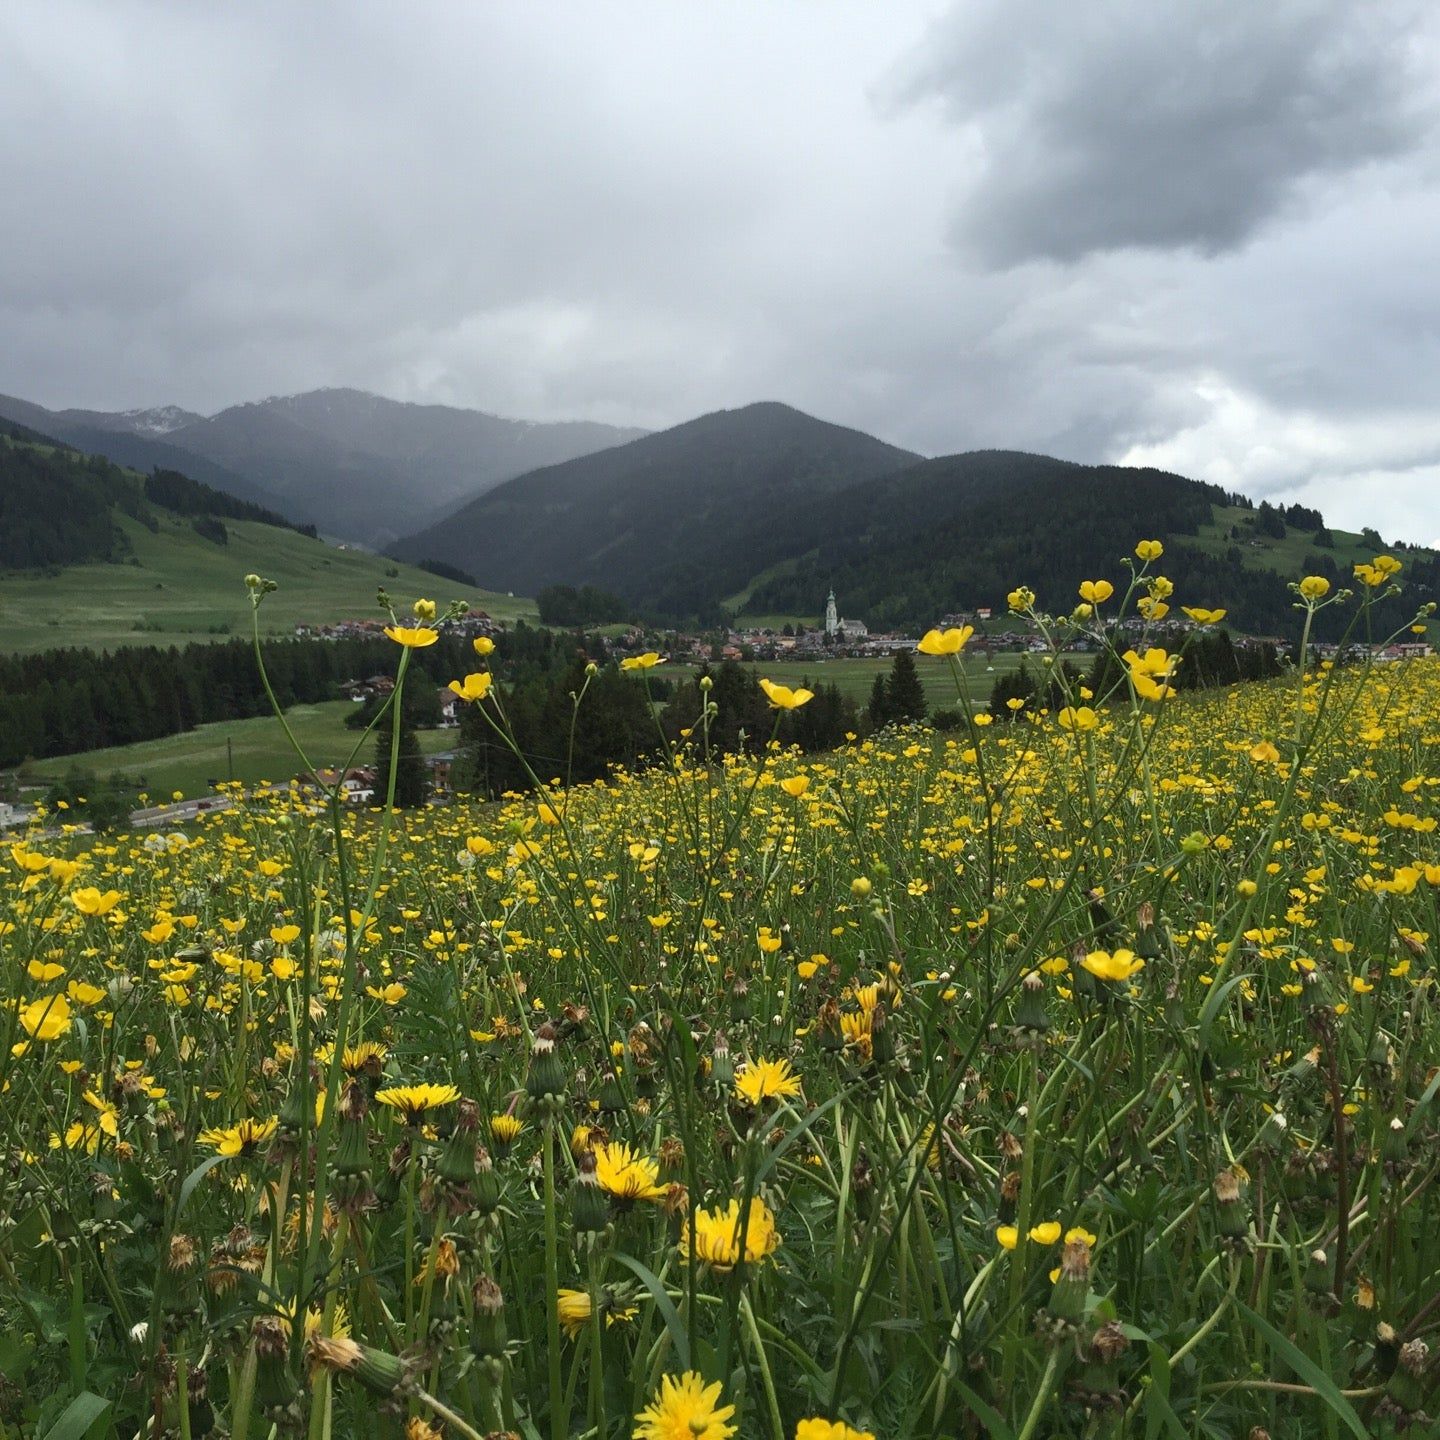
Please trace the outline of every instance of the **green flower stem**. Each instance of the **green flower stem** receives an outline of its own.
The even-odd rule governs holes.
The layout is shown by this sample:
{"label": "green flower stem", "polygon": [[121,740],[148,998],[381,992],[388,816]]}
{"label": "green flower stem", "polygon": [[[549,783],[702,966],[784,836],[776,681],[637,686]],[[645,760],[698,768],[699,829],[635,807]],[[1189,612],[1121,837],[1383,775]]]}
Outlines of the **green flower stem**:
{"label": "green flower stem", "polygon": [[545,1291],[543,1299],[546,1316],[551,1440],[565,1440],[569,1430],[568,1417],[564,1408],[559,1321],[557,1302],[559,1284],[558,1241],[554,1164],[554,1117],[547,1115],[543,1127],[544,1245]]}
{"label": "green flower stem", "polygon": [[746,1323],[752,1344],[754,1355],[761,1374],[774,1440],[785,1440],[783,1423],[774,1381],[763,1341],[758,1329],[748,1293],[742,1292],[739,1303],[740,1312]]}
{"label": "green flower stem", "polygon": [[1031,1408],[1021,1429],[1016,1436],[1016,1440],[1029,1440],[1034,1434],[1041,1415],[1049,1401],[1051,1389],[1060,1358],[1059,1348],[1052,1347]]}

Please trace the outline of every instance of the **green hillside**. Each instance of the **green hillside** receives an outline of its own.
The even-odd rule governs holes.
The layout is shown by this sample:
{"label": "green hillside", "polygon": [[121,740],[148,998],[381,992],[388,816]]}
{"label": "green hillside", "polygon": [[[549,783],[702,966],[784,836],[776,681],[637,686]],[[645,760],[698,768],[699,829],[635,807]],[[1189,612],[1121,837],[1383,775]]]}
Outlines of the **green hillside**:
{"label": "green hillside", "polygon": [[906,467],[919,458],[860,432],[821,421],[782,404],[762,403],[700,417],[668,430],[519,477],[461,508],[441,524],[398,543],[393,552],[414,560],[434,557],[458,564],[515,590],[533,594],[548,584],[591,585],[618,595],[642,612],[684,619],[717,616],[723,598],[742,589],[758,570],[789,559],[806,545],[796,543],[847,488]]}
{"label": "green hillside", "polygon": [[20,653],[69,645],[108,649],[123,644],[180,644],[248,633],[250,609],[242,578],[252,570],[274,579],[280,586],[262,611],[265,635],[290,635],[296,625],[376,616],[376,589],[386,585],[398,598],[462,596],[502,620],[536,616],[531,602],[458,585],[428,572],[362,551],[336,548],[290,527],[281,517],[169,471],[146,477],[8,424],[0,432],[0,653]]}
{"label": "green hillside", "polygon": [[[881,629],[923,627],[945,612],[987,606],[1003,616],[1010,588],[1029,583],[1045,608],[1067,610],[1084,578],[1124,581],[1123,561],[1139,538],[1157,538],[1166,544],[1163,572],[1175,582],[1179,603],[1226,607],[1236,628],[1256,633],[1282,633],[1294,615],[1289,583],[1308,571],[1348,584],[1355,560],[1371,558],[1383,541],[1324,531],[1318,512],[1257,506],[1214,486],[1156,470],[1074,464],[1044,456],[995,451],[942,457],[846,489],[793,539],[794,564],[770,568],[744,591],[746,610],[756,615],[813,614],[833,586],[846,614]],[[1440,565],[1429,550],[1405,547],[1395,550],[1405,564],[1406,594],[1383,605],[1377,624],[1399,626],[1423,600],[1437,599]],[[1319,624],[1326,638],[1340,616],[1325,614]]]}
{"label": "green hillside", "polygon": [[[25,770],[28,778],[40,780],[58,779],[77,767],[104,780],[118,775],[144,789],[156,804],[169,800],[176,791],[190,798],[208,793],[214,781],[234,779],[251,786],[264,781],[282,782],[301,769],[278,721],[272,715],[203,725],[183,734],[35,762]],[[285,715],[297,739],[317,766],[334,766],[349,758],[359,733],[344,727],[344,720],[356,707],[345,701],[293,706]],[[417,735],[423,754],[437,754],[454,747],[459,732],[453,729],[420,731]],[[356,761],[368,766],[374,759],[374,742],[367,741]]]}
{"label": "green hillside", "polygon": [[108,649],[120,644],[180,644],[249,633],[249,605],[242,578],[253,570],[277,581],[280,588],[264,604],[262,634],[288,635],[298,623],[376,617],[376,588],[386,586],[396,597],[460,595],[500,619],[537,616],[530,601],[468,589],[411,566],[360,551],[339,549],[295,532],[247,522],[225,521],[229,541],[223,547],[201,538],[186,519],[164,516],[156,533],[123,515],[117,522],[132,547],[131,557],[123,563],[92,562],[53,572],[0,572],[0,650],[18,652],[74,645]]}

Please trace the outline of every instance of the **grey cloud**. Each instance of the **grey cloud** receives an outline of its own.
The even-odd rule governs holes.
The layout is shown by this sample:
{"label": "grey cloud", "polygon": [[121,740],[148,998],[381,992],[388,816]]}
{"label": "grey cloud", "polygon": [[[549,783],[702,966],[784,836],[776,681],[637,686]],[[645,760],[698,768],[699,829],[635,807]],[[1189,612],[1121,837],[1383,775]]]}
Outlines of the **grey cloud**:
{"label": "grey cloud", "polygon": [[1440,161],[1425,74],[1438,75],[1437,19],[1389,0],[1365,4],[975,0],[956,10],[925,0],[687,6],[661,0],[458,6],[436,0],[174,5],[157,0],[11,0],[0,14],[0,200],[0,389],[48,404],[114,408],[172,402],[203,411],[264,395],[338,384],[537,419],[580,418],[661,427],[714,408],[774,397],[928,454],[999,445],[1094,461],[1132,455],[1261,493],[1321,485],[1341,524],[1354,496],[1399,495],[1377,503],[1417,540],[1440,531],[1440,492],[1420,465],[1440,442],[1429,419],[1440,366],[1440,277],[1432,258],[1440,211]]}
{"label": "grey cloud", "polygon": [[966,0],[936,24],[882,92],[892,106],[933,102],[970,137],[968,175],[962,177],[951,237],[993,267],[1042,258],[1071,262],[1093,252],[1127,247],[1188,248],[1209,256],[1240,246],[1271,218],[1304,203],[1307,182],[1413,150],[1432,120],[1412,39],[1421,10],[1415,4],[1342,0],[1206,0],[1178,5],[1132,0],[1057,5],[1040,0]]}

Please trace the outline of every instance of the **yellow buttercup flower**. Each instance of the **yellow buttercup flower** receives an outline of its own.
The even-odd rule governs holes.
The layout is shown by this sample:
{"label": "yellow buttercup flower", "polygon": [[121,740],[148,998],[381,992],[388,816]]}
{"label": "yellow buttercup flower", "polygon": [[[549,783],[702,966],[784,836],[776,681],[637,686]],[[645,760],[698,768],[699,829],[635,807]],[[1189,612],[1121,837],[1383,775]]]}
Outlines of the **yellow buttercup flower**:
{"label": "yellow buttercup flower", "polygon": [[1158,540],[1142,540],[1135,546],[1135,555],[1144,562],[1152,561],[1158,559],[1163,555],[1164,549],[1162,542]]}
{"label": "yellow buttercup flower", "polygon": [[1001,1225],[995,1229],[995,1238],[1002,1249],[1012,1251],[1017,1247],[1019,1240],[1019,1232],[1016,1226],[1010,1225]]}
{"label": "yellow buttercup flower", "polygon": [[678,1377],[664,1376],[655,1397],[647,1407],[637,1414],[633,1440],[727,1440],[736,1433],[736,1427],[727,1423],[734,1413],[734,1405],[721,1405],[722,1386],[719,1380],[707,1385],[700,1373],[688,1371]]}
{"label": "yellow buttercup flower", "polygon": [[793,776],[781,780],[780,784],[782,789],[793,798],[798,798],[804,795],[810,786],[810,779],[806,776]]}
{"label": "yellow buttercup flower", "polygon": [[826,1420],[821,1418],[809,1418],[798,1421],[794,1440],[875,1440],[874,1432],[858,1430],[843,1422]]}
{"label": "yellow buttercup flower", "polygon": [[1133,650],[1126,651],[1122,658],[1127,667],[1128,677],[1135,691],[1140,698],[1152,701],[1161,701],[1173,695],[1175,690],[1168,683],[1180,657],[1172,657],[1162,648],[1150,647],[1143,657]]}
{"label": "yellow buttercup flower", "polygon": [[1035,594],[1028,586],[1020,586],[1008,593],[1007,602],[1009,609],[1014,612],[1023,612],[1033,607],[1035,603]]}
{"label": "yellow buttercup flower", "polygon": [[416,627],[390,626],[384,628],[384,634],[393,641],[406,648],[426,648],[436,643],[440,637],[438,631],[429,627]]}
{"label": "yellow buttercup flower", "polygon": [[493,682],[493,676],[487,672],[468,673],[463,682],[452,680],[448,684],[448,688],[462,700],[469,702],[478,702],[487,696]]}
{"label": "yellow buttercup flower", "polygon": [[791,710],[799,708],[814,698],[814,692],[804,688],[791,688],[762,678],[759,682],[761,688],[766,695],[772,708],[780,710]]}
{"label": "yellow buttercup flower", "polygon": [[1118,949],[1112,952],[1095,951],[1088,953],[1080,963],[1091,975],[1108,982],[1120,982],[1128,979],[1144,967],[1145,961],[1127,949]]}
{"label": "yellow buttercup flower", "polygon": [[1103,580],[1085,581],[1079,586],[1079,592],[1081,599],[1092,605],[1100,604],[1111,598],[1114,592],[1114,588],[1110,581]]}
{"label": "yellow buttercup flower", "polygon": [[1041,1245],[1052,1245],[1061,1238],[1062,1226],[1059,1221],[1049,1221],[1036,1225],[1029,1230],[1028,1235],[1030,1240]]}
{"label": "yellow buttercup flower", "polygon": [[651,651],[637,656],[627,657],[620,662],[620,668],[624,671],[642,671],[651,669],[658,665],[665,663],[664,659],[656,652]]}
{"label": "yellow buttercup flower", "polygon": [[1199,607],[1183,606],[1182,610],[1191,620],[1200,625],[1210,625],[1217,624],[1224,619],[1227,613],[1227,609],[1207,609]]}
{"label": "yellow buttercup flower", "polygon": [[746,1062],[740,1066],[734,1081],[735,1090],[752,1108],[768,1098],[791,1098],[801,1094],[801,1079],[792,1072],[788,1059],[782,1058],[775,1061],[760,1059],[754,1062]]}
{"label": "yellow buttercup flower", "polygon": [[122,898],[120,892],[112,889],[102,893],[97,887],[87,887],[73,891],[69,900],[80,913],[90,916],[103,916],[115,908]]}
{"label": "yellow buttercup flower", "polygon": [[490,637],[482,635],[474,638],[471,645],[478,656],[485,657],[494,652],[495,648],[494,642]]}
{"label": "yellow buttercup flower", "polygon": [[1299,592],[1303,598],[1311,602],[1324,598],[1329,592],[1331,588],[1330,581],[1322,576],[1311,575],[1304,578],[1299,582]]}
{"label": "yellow buttercup flower", "polygon": [[42,997],[20,1007],[18,1016],[21,1027],[32,1039],[48,1043],[67,1033],[71,1025],[71,1016],[68,999],[63,993],[46,997]]}
{"label": "yellow buttercup flower", "polygon": [[1097,729],[1099,722],[1099,718],[1095,711],[1089,707],[1083,706],[1076,708],[1067,706],[1061,709],[1057,717],[1059,725],[1065,730],[1086,731]]}
{"label": "yellow buttercup flower", "polygon": [[966,626],[944,630],[932,629],[927,631],[916,647],[919,652],[932,656],[959,655],[975,632],[973,626]]}

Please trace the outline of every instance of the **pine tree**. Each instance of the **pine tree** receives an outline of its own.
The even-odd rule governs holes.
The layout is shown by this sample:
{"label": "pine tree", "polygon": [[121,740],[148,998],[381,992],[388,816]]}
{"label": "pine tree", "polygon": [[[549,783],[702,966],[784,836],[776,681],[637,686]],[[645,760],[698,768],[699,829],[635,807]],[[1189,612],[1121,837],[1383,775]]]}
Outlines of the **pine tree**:
{"label": "pine tree", "polygon": [[877,673],[873,683],[867,707],[867,713],[872,729],[881,729],[891,721],[891,714],[889,692],[885,675]]}
{"label": "pine tree", "polygon": [[912,652],[901,649],[895,654],[887,687],[887,695],[892,719],[900,722],[921,721],[925,718],[928,708],[923,688]]}
{"label": "pine tree", "polygon": [[[424,807],[429,791],[429,777],[414,728],[402,717],[400,725],[398,755],[393,803],[396,808],[409,809]],[[382,806],[388,793],[393,730],[393,709],[377,734],[375,798]]]}

